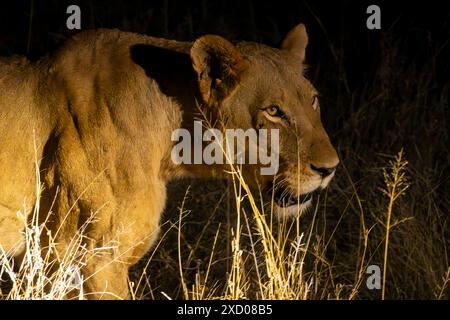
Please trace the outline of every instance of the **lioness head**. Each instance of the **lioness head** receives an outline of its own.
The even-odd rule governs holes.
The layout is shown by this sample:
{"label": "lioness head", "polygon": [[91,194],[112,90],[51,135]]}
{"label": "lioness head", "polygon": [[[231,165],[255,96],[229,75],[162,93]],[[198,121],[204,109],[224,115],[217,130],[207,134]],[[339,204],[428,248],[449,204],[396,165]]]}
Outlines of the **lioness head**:
{"label": "lioness head", "polygon": [[310,206],[314,194],[327,186],[334,175],[339,159],[321,122],[318,92],[304,76],[304,61],[308,38],[304,24],[300,24],[289,33],[283,42],[281,49],[276,49],[259,44],[245,42],[234,45],[221,37],[210,35],[204,36],[195,41],[190,52],[194,68],[198,75],[199,90],[205,105],[216,110],[225,121],[227,128],[279,129],[279,171],[274,175],[262,175],[250,165],[243,168],[249,182],[260,187],[275,199],[275,213],[289,215],[298,213]]}

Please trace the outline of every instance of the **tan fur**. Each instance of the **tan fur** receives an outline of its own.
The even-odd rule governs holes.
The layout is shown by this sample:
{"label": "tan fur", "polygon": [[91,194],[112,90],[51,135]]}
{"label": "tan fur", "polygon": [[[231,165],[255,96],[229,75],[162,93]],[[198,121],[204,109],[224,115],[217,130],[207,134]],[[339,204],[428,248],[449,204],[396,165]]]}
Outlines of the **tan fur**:
{"label": "tan fur", "polygon": [[[281,174],[288,176],[291,185],[299,194],[323,184],[305,165],[313,161],[320,166],[337,164],[337,156],[320,122],[320,118],[309,104],[314,89],[303,76],[303,53],[291,52],[297,48],[304,51],[307,43],[295,44],[307,38],[303,27],[299,29],[303,34],[284,43],[291,49],[280,50],[249,43],[241,43],[236,46],[217,36],[205,36],[192,43],[178,42],[111,30],[97,30],[80,33],[65,44],[57,53],[34,64],[18,58],[0,60],[0,240],[0,244],[6,252],[15,248],[18,255],[23,248],[22,230],[24,225],[16,213],[24,208],[32,208],[36,200],[36,162],[39,168],[44,190],[41,200],[41,218],[45,219],[51,210],[48,226],[56,238],[60,250],[64,251],[76,231],[94,212],[95,220],[88,229],[87,246],[91,249],[117,244],[109,253],[89,258],[85,269],[86,289],[92,298],[128,297],[127,274],[129,266],[137,262],[153,244],[158,234],[160,217],[166,201],[166,185],[169,180],[186,175],[197,176],[221,175],[224,168],[219,166],[191,165],[175,166],[170,159],[172,131],[180,127],[191,128],[193,119],[198,116],[196,107],[199,103],[207,115],[222,119],[227,118],[227,127],[239,128],[262,127],[281,127]],[[260,108],[269,102],[283,104],[293,124],[280,126],[265,119]],[[255,168],[245,168],[245,173],[255,187],[263,185],[275,177],[254,176]],[[111,296],[97,293],[110,292]]]}

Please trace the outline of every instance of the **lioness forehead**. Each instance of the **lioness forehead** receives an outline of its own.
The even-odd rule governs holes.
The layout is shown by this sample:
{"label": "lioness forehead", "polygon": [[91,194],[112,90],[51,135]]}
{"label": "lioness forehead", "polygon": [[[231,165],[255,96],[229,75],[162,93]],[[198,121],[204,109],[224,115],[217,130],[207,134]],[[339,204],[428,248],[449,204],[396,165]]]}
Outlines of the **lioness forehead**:
{"label": "lioness forehead", "polygon": [[279,49],[270,47],[263,44],[248,42],[239,42],[237,47],[244,57],[250,61],[250,66],[253,66],[253,72],[263,74],[265,79],[269,80],[273,85],[277,83],[283,84],[284,87],[288,83],[298,87],[303,92],[317,93],[317,91],[311,83],[304,76],[306,69],[306,65],[292,57],[291,55]]}
{"label": "lioness forehead", "polygon": [[[303,69],[300,63],[296,64],[294,60],[286,53],[279,49],[274,48],[261,44],[257,43],[245,42],[241,42],[237,46],[242,55],[246,57],[250,62],[260,64],[267,67],[272,67],[276,70],[283,71],[288,71],[293,73],[298,76],[303,74]],[[297,68],[292,68],[295,64]]]}

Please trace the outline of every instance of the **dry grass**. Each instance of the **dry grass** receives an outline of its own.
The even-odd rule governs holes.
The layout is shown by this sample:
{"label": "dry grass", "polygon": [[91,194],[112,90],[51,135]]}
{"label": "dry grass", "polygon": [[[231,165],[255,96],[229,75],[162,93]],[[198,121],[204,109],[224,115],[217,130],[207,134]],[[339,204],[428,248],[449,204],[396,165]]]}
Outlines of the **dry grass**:
{"label": "dry grass", "polygon": [[[267,207],[262,204],[245,183],[238,169],[230,172],[232,195],[235,201],[230,231],[231,254],[228,260],[228,272],[223,272],[221,282],[211,276],[215,269],[223,270],[217,251],[224,248],[220,233],[223,229],[220,221],[216,229],[211,227],[214,218],[206,223],[199,237],[191,241],[201,241],[208,228],[214,231],[213,241],[209,241],[210,247],[199,248],[199,243],[192,246],[183,234],[186,216],[190,213],[184,208],[190,195],[188,189],[183,199],[176,223],[166,225],[166,230],[155,249],[146,260],[144,270],[131,286],[133,299],[149,298],[181,298],[194,300],[217,299],[352,299],[364,296],[365,268],[372,263],[382,265],[375,257],[377,252],[368,253],[369,243],[376,241],[379,251],[383,251],[383,284],[380,298],[384,299],[386,288],[393,285],[386,276],[388,268],[392,268],[388,255],[390,233],[402,228],[402,224],[408,224],[411,217],[397,218],[394,209],[397,202],[409,186],[406,176],[407,163],[401,150],[383,171],[384,185],[380,186],[380,194],[386,196],[387,202],[384,218],[376,218],[376,222],[369,227],[363,211],[360,216],[361,241],[352,283],[342,284],[336,272],[341,268],[325,254],[343,217],[341,217],[329,236],[319,233],[316,219],[320,213],[319,203],[310,214],[309,228],[302,228],[303,215],[291,220],[274,221],[270,212],[263,212]],[[47,232],[44,224],[37,224],[37,203],[31,221],[24,230],[27,251],[18,267],[6,252],[0,251],[0,279],[9,279],[10,289],[2,295],[2,299],[83,299],[83,277],[80,271],[89,255],[84,245],[85,230],[89,223],[93,223],[93,217],[82,227],[74,238],[69,250],[63,257],[54,258],[57,244],[51,241],[48,246],[41,246],[41,238]],[[147,270],[156,254],[163,254],[161,244],[172,239],[175,233],[177,238],[178,247],[177,251],[178,261],[165,260],[165,263],[178,264],[179,293],[165,293],[161,287],[151,289],[152,275]],[[441,275],[437,275],[433,298],[440,299],[447,298],[450,268]],[[199,250],[209,251],[209,257],[199,264],[205,263],[205,267],[199,267],[194,271],[188,266]],[[377,228],[386,232],[380,237],[372,239]],[[355,202],[361,203],[362,199],[355,193]],[[186,253],[186,247],[191,249]]]}
{"label": "dry grass", "polygon": [[[299,216],[292,220],[274,221],[270,212],[264,212],[264,207],[251,192],[238,170],[231,172],[232,180],[229,192],[236,203],[231,212],[235,215],[230,224],[230,257],[225,259],[228,268],[223,268],[223,254],[218,247],[225,251],[224,241],[217,241],[224,232],[223,224],[214,213],[200,232],[194,231],[199,237],[192,239],[193,245],[184,232],[185,227],[183,220],[188,213],[185,208],[187,198],[192,198],[189,192],[184,195],[176,227],[171,226],[172,232],[177,234],[178,247],[177,251],[179,280],[180,285],[175,287],[170,295],[159,287],[152,287],[150,283],[158,283],[150,279],[147,287],[138,287],[134,296],[158,298],[212,299],[351,299],[368,297],[385,299],[386,288],[394,286],[386,275],[389,267],[395,269],[388,258],[389,234],[397,231],[412,221],[413,217],[397,217],[395,209],[397,202],[409,186],[406,176],[407,163],[401,150],[383,171],[384,184],[380,185],[380,196],[386,195],[385,214],[373,219],[365,219],[365,213],[361,212],[360,218],[361,230],[359,247],[351,246],[357,253],[351,273],[352,282],[342,283],[342,277],[348,278],[348,274],[339,274],[343,270],[337,261],[327,255],[328,248],[333,241],[343,217],[340,218],[329,235],[323,230],[319,233],[318,215],[327,216],[319,211],[322,206],[318,204],[307,217]],[[383,280],[382,289],[371,293],[365,286],[367,265],[378,264],[383,270]],[[433,298],[442,299],[448,282],[448,270],[444,271],[441,283],[436,283]],[[166,264],[165,273],[176,263],[160,251],[162,261],[156,261],[157,266],[161,263]],[[210,256],[200,261],[193,261],[195,256],[201,256],[205,250]],[[174,241],[169,232],[160,242]],[[221,273],[222,281],[216,277],[212,279],[211,274],[216,274]],[[364,201],[355,193],[355,203]],[[160,265],[145,274],[150,277]],[[210,238],[204,235],[214,231],[214,236]],[[324,193],[322,201],[326,202],[327,194]],[[201,242],[211,246],[201,247]],[[375,243],[377,248],[371,248]],[[308,227],[301,226],[308,223]],[[151,258],[155,257],[154,251]]]}
{"label": "dry grass", "polygon": [[[220,224],[211,243],[211,252],[205,270],[196,270],[193,283],[184,276],[185,263],[182,251],[183,246],[183,226],[185,217],[188,213],[184,208],[189,189],[186,193],[179,210],[179,218],[176,224],[170,225],[153,252],[146,261],[146,265],[137,282],[131,284],[133,299],[145,298],[144,293],[149,283],[147,269],[155,253],[171,231],[177,233],[179,278],[182,298],[195,300],[210,299],[315,299],[321,297],[337,299],[351,299],[358,295],[359,288],[364,280],[364,267],[370,263],[363,253],[359,262],[359,271],[349,295],[342,294],[342,285],[336,282],[333,272],[334,266],[325,255],[327,244],[315,231],[314,227],[319,205],[311,212],[312,222],[307,235],[300,229],[302,216],[298,216],[292,220],[273,221],[271,212],[264,212],[267,207],[255,197],[243,178],[239,168],[232,168],[231,175],[233,197],[235,201],[235,218],[231,228],[231,245],[230,268],[228,274],[223,274],[225,284],[211,283],[210,274],[218,261],[214,261],[220,230]],[[56,253],[57,244],[52,239],[51,234],[45,227],[45,222],[38,224],[39,201],[37,201],[30,223],[24,223],[24,233],[27,250],[19,266],[14,266],[14,260],[8,257],[8,253],[0,250],[0,279],[9,279],[11,288],[1,297],[5,299],[83,299],[83,277],[81,269],[89,256],[85,244],[85,229],[91,223],[95,223],[93,215],[82,227],[74,238],[68,251],[60,258]],[[387,222],[378,221],[386,230],[384,265],[384,276],[388,265],[387,253],[389,241],[389,231],[404,221],[390,222],[395,201],[405,192],[408,185],[405,176],[406,162],[401,151],[394,161],[390,161],[390,171],[384,170],[385,185],[382,192],[390,199],[386,214]],[[448,271],[440,288],[436,288],[439,293],[436,298],[442,297],[448,282]],[[363,229],[365,253],[370,230]],[[308,255],[314,259],[313,268],[305,267]],[[172,296],[158,290],[149,293],[154,297],[160,294],[168,298]],[[324,275],[327,279],[325,284],[331,284],[331,292],[326,292],[327,285],[323,286]],[[49,237],[49,245],[41,245],[42,237]],[[42,188],[38,182],[37,188],[38,200]],[[24,208],[24,212],[17,213],[25,217],[28,209]],[[385,281],[383,281],[382,299],[384,297]],[[194,247],[188,256],[196,254]],[[317,243],[311,240],[318,237]],[[244,205],[245,200],[249,206]]]}

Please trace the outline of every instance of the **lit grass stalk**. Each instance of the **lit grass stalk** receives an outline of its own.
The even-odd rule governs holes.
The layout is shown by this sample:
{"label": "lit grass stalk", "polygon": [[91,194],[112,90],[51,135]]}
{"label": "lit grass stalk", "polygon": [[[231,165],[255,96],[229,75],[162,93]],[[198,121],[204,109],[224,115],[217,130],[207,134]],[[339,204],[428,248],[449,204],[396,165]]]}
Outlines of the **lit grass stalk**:
{"label": "lit grass stalk", "polygon": [[182,262],[181,251],[181,236],[182,222],[183,216],[185,213],[184,208],[186,197],[188,193],[188,191],[187,190],[185,196],[183,199],[182,204],[180,209],[178,225],[178,242],[177,240],[178,246],[178,258],[179,270],[181,282],[184,298],[187,300],[189,297],[189,293],[184,279]]}
{"label": "lit grass stalk", "polygon": [[235,176],[233,173],[232,177],[233,183],[233,188],[235,196],[236,208],[237,214],[236,231],[231,230],[232,232],[232,251],[233,257],[230,275],[227,284],[227,292],[226,296],[228,299],[237,300],[245,298],[244,290],[242,287],[242,268],[243,270],[242,261],[242,255],[243,253],[240,247],[241,229],[241,204],[243,200],[242,195],[242,191],[241,184],[237,185],[235,180]]}
{"label": "lit grass stalk", "polygon": [[388,258],[389,240],[391,225],[391,220],[393,213],[394,204],[397,199],[404,194],[409,185],[405,176],[406,172],[407,161],[403,159],[403,150],[400,150],[394,161],[390,161],[390,167],[391,171],[389,174],[385,169],[383,173],[386,187],[383,191],[382,189],[383,194],[387,196],[389,200],[386,217],[385,232],[386,232],[385,239],[383,266],[382,291],[381,297],[384,301],[386,290],[386,279],[388,263]]}

